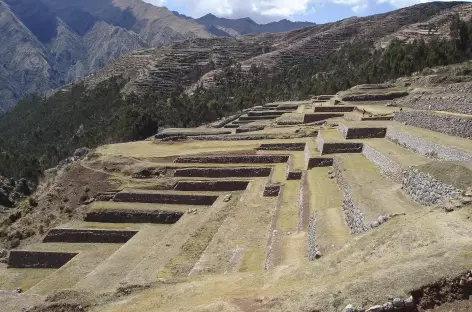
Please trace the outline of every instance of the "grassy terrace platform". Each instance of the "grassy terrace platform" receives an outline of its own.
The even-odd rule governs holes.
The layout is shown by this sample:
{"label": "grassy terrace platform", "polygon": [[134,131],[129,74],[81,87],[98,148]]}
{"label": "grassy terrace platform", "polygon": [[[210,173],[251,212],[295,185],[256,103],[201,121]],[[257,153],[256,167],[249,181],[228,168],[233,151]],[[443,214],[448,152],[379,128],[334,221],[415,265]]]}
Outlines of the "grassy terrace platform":
{"label": "grassy terrace platform", "polygon": [[276,265],[297,265],[308,261],[306,257],[306,233],[304,232],[297,233],[298,221],[298,215],[299,193],[300,181],[287,181],[284,186],[282,195],[282,199],[276,225],[277,235],[275,238],[275,244],[279,244],[274,248],[278,254],[276,255],[274,260]]}
{"label": "grassy terrace platform", "polygon": [[405,167],[412,166],[421,165],[430,162],[431,160],[425,157],[413,152],[398,145],[388,140],[384,139],[366,139],[364,142],[379,152],[383,154],[395,162]]}
{"label": "grassy terrace platform", "polygon": [[446,134],[441,133],[426,129],[418,128],[411,126],[404,125],[400,123],[396,122],[392,122],[389,126],[399,131],[403,131],[411,135],[420,137],[427,140],[449,147],[450,147],[468,152],[472,152],[472,140],[464,138],[450,136]]}
{"label": "grassy terrace platform", "polygon": [[400,185],[396,184],[382,175],[377,167],[362,155],[351,154],[347,155],[338,156],[342,164],[344,176],[351,188],[351,195],[354,202],[364,215],[367,223],[377,219],[379,216],[388,215],[394,213],[412,213],[424,209],[421,205],[415,203],[406,197],[400,188]]}
{"label": "grassy terrace platform", "polygon": [[267,235],[276,207],[277,197],[262,197],[262,193],[266,183],[265,179],[258,179],[251,182],[248,189],[242,196],[233,209],[231,214],[224,221],[191,272],[191,275],[199,275],[205,273],[226,273],[263,271],[266,252]]}
{"label": "grassy terrace platform", "polygon": [[349,240],[350,236],[349,229],[344,219],[344,215],[342,209],[343,196],[334,179],[329,179],[328,174],[328,168],[314,168],[308,171],[308,185],[310,192],[310,215],[316,212],[316,241],[321,252],[324,254],[333,249],[339,249]]}
{"label": "grassy terrace platform", "polygon": [[46,294],[52,291],[65,289],[74,287],[81,278],[90,273],[101,263],[120,248],[123,244],[101,244],[73,243],[63,244],[65,243],[42,243],[28,246],[28,250],[41,251],[70,252],[78,252],[78,255],[73,258],[59,269],[55,270],[47,277],[30,289],[30,293],[41,294]]}
{"label": "grassy terrace platform", "polygon": [[[164,211],[173,211],[186,212],[191,205],[185,205],[165,204],[143,203],[116,202],[110,201],[106,202],[102,201],[97,201],[90,206],[89,210],[104,210],[111,209],[109,210],[120,209],[127,209],[131,210],[135,209],[140,210],[150,210],[150,211],[158,209]],[[86,222],[88,223],[78,223],[79,226],[83,225],[87,225],[94,226],[94,223]],[[140,225],[133,225],[128,224],[125,226],[133,228],[134,226],[141,227]],[[71,223],[75,225],[77,223]]]}

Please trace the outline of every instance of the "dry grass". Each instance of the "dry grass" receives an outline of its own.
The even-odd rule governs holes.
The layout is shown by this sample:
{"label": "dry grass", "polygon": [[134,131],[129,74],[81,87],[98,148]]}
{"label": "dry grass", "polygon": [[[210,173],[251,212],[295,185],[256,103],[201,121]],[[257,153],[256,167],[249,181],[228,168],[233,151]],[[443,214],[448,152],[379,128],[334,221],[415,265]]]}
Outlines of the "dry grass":
{"label": "dry grass", "polygon": [[459,189],[465,190],[469,187],[472,187],[472,162],[442,161],[436,161],[415,167],[422,172],[427,173],[446,184],[451,185]]}
{"label": "dry grass", "polygon": [[388,140],[384,139],[369,139],[364,142],[394,161],[399,164],[406,167],[410,166],[421,165],[430,162],[429,159],[421,155],[408,150]]}

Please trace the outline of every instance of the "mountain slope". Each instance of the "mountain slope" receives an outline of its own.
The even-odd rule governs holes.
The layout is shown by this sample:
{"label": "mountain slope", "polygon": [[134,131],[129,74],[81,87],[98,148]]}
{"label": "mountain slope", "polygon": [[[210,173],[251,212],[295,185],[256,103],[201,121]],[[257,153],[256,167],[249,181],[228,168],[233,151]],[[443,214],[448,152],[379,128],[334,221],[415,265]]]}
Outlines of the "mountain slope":
{"label": "mountain slope", "polygon": [[441,21],[441,29],[447,31],[441,36],[448,37],[450,23],[457,12],[470,12],[472,4],[435,2],[423,4],[383,14],[360,18],[353,18],[333,23],[308,27],[287,33],[252,35],[189,40],[158,48],[143,49],[125,55],[100,71],[64,88],[48,97],[24,99],[0,121],[0,136],[10,153],[22,153],[42,160],[45,168],[70,155],[76,148],[112,142],[147,138],[163,127],[189,127],[210,121],[247,107],[273,101],[306,98],[314,94],[333,93],[356,84],[379,83],[415,72],[425,67],[463,61],[467,55],[449,55],[455,42],[439,42],[432,40],[426,55],[412,54],[416,46],[403,47],[396,40],[385,50],[375,50],[379,43],[400,34],[405,35],[404,29],[412,26],[411,36],[416,36],[415,25]]}
{"label": "mountain slope", "polygon": [[230,36],[245,34],[271,33],[280,32],[284,32],[294,30],[300,28],[314,25],[314,23],[304,22],[292,22],[285,19],[277,22],[273,22],[266,24],[258,24],[249,18],[231,19],[217,17],[210,13],[195,20],[199,23],[206,26],[209,30],[216,34],[218,34],[217,30],[226,32]]}
{"label": "mountain slope", "polygon": [[213,36],[202,25],[178,17],[165,8],[159,8],[138,0],[63,1],[53,0],[0,0],[0,36],[2,40],[0,51],[0,116],[10,109],[18,100],[31,93],[39,93],[62,86],[98,70],[123,54],[139,49],[162,45],[179,40],[199,37],[208,38]]}

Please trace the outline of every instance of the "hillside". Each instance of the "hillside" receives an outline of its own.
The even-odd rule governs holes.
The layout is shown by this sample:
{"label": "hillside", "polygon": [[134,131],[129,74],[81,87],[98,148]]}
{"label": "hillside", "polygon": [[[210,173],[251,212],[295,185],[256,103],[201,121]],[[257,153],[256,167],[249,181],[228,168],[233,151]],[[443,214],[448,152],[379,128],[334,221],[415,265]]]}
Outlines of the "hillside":
{"label": "hillside", "polygon": [[102,145],[91,151],[86,150],[46,173],[37,192],[7,214],[0,214],[0,245],[7,249],[0,252],[0,305],[9,312],[132,312],[136,311],[245,312],[467,312],[472,305],[471,239],[472,229],[472,122],[471,104],[458,105],[457,97],[425,106],[426,97],[444,98],[449,92],[465,98],[470,97],[472,63],[437,67],[387,83],[357,85],[333,95],[320,95],[308,100],[277,102],[254,106],[230,118],[197,127],[163,129],[145,140]]}
{"label": "hillside", "polygon": [[247,34],[270,33],[285,32],[314,25],[314,23],[304,22],[292,22],[285,19],[275,22],[264,24],[259,24],[248,18],[232,19],[220,18],[212,14],[208,14],[195,20],[198,23],[206,26],[208,30],[218,36],[226,34],[228,36],[242,35]]}
{"label": "hillside", "polygon": [[[30,97],[23,100],[0,121],[0,139],[4,153],[0,155],[0,174],[17,178],[34,176],[72,154],[79,147],[94,147],[104,143],[145,139],[165,127],[191,127],[206,123],[254,105],[261,105],[268,101],[305,99],[315,94],[330,94],[362,83],[380,83],[417,72],[429,67],[457,63],[472,58],[472,53],[467,42],[472,41],[472,24],[468,21],[471,5],[459,3],[429,3],[370,17],[351,19],[324,25],[319,25],[281,34],[270,34],[188,40],[161,48],[141,50],[126,55],[104,69],[47,97]],[[398,40],[391,40],[397,34],[418,36],[418,24],[427,25],[431,20],[437,24],[441,21],[442,36],[430,35],[423,40],[408,43]],[[385,42],[390,37],[390,43],[386,48],[378,48],[380,42]],[[367,33],[372,37],[363,40]],[[467,34],[464,38],[456,33]]]}
{"label": "hillside", "polygon": [[179,18],[166,9],[154,7],[141,1],[78,1],[28,0],[1,0],[0,5],[0,35],[2,39],[0,82],[0,116],[20,99],[28,94],[41,92],[61,86],[96,71],[117,58],[121,55],[135,50],[155,46],[160,46],[174,41],[197,37],[208,38],[212,36],[199,24]]}
{"label": "hillside", "polygon": [[[29,94],[38,94],[47,90],[55,89],[101,69],[124,54],[145,48],[158,47],[179,41],[196,38],[211,38],[215,36],[229,36],[226,32],[215,33],[216,26],[208,26],[170,11],[164,7],[157,7],[139,0],[87,0],[83,1],[67,0],[0,0],[0,36],[2,40],[0,63],[0,116],[10,109],[17,101]],[[305,24],[282,21],[278,23],[265,25],[252,24],[251,31],[259,32],[268,31],[285,31],[305,26]],[[224,19],[225,23],[239,24],[238,20]],[[239,32],[230,33],[235,36],[244,31],[235,26]]]}

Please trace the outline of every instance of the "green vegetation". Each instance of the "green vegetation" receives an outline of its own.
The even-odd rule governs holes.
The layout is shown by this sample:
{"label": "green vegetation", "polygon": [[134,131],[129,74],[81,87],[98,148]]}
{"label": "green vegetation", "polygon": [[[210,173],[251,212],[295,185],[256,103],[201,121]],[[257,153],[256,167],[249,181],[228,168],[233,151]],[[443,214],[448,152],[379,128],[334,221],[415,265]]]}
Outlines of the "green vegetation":
{"label": "green vegetation", "polygon": [[455,16],[450,28],[451,40],[433,38],[429,41],[417,40],[407,44],[395,39],[386,49],[375,49],[372,42],[367,41],[347,44],[340,49],[324,58],[300,62],[279,73],[269,75],[269,69],[254,64],[248,73],[243,72],[240,63],[226,68],[215,78],[217,87],[207,90],[199,87],[189,96],[177,82],[173,92],[166,94],[124,95],[120,92],[127,81],[119,76],[103,82],[92,89],[87,89],[85,85],[79,84],[48,97],[27,97],[0,120],[0,175],[36,179],[43,170],[57,164],[63,159],[72,155],[75,149],[85,146],[93,147],[106,143],[140,140],[155,134],[160,127],[194,127],[247,107],[277,100],[290,100],[305,99],[314,94],[331,94],[364,83],[378,83],[417,72],[424,68],[460,62],[472,58],[472,21],[464,22]]}

